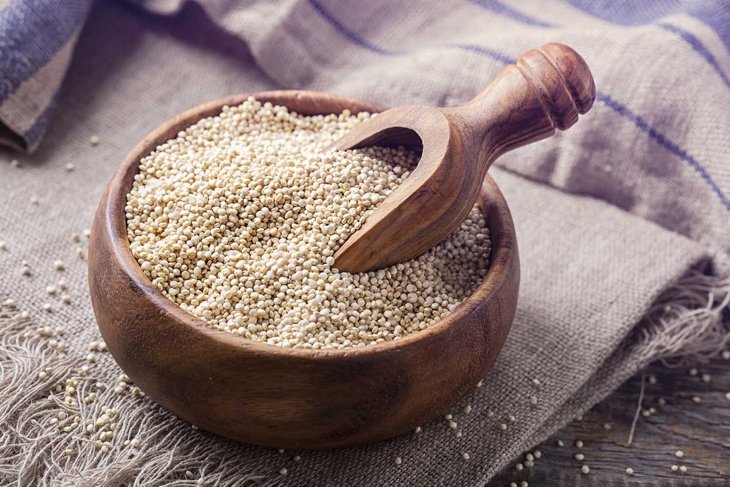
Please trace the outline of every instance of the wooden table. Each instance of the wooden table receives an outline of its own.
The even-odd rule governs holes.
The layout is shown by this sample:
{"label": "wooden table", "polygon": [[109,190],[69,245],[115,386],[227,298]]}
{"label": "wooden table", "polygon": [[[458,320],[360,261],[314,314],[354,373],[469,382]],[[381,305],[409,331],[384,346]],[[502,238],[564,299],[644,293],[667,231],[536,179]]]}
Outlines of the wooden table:
{"label": "wooden table", "polygon": [[[626,445],[641,389],[642,375],[637,375],[578,420],[574,421],[538,448],[542,453],[541,458],[534,461],[534,467],[517,471],[513,463],[486,487],[509,486],[511,481],[518,485],[526,480],[530,487],[547,486],[730,486],[730,398],[725,397],[730,390],[730,361],[717,358],[708,364],[695,366],[696,372],[689,366],[670,368],[658,363],[649,367],[644,375],[645,392],[642,411],[637,422],[632,446]],[[583,465],[590,467],[590,473],[582,474],[579,469]],[[586,456],[582,462],[575,459],[577,452]],[[585,443],[581,449],[574,445],[578,439]],[[632,477],[625,473],[628,466],[634,470]],[[676,456],[678,449],[685,453],[681,459]],[[564,443],[563,447],[557,446],[558,439]],[[672,465],[677,465],[677,470],[672,472]],[[679,469],[686,466],[686,473]]]}

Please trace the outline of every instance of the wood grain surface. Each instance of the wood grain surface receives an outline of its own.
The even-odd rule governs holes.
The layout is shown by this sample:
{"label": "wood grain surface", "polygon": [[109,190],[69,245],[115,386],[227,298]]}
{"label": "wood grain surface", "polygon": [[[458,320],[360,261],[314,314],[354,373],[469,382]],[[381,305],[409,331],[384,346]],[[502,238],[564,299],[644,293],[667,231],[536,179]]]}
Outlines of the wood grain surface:
{"label": "wood grain surface", "polygon": [[[533,468],[518,472],[513,463],[486,487],[507,487],[512,482],[527,481],[530,487],[575,486],[635,487],[642,486],[730,486],[730,401],[724,395],[730,391],[730,361],[718,358],[706,365],[697,365],[698,375],[689,375],[690,367],[669,368],[659,363],[650,366],[644,375],[645,387],[643,410],[656,409],[656,414],[639,416],[632,445],[626,446],[641,387],[642,375],[637,375],[592,409],[580,420],[576,420],[538,448],[543,454]],[[581,474],[579,468],[583,463],[591,467],[588,475]],[[686,466],[687,472],[671,471],[672,465]],[[581,463],[573,457],[580,452],[586,457]],[[634,476],[628,476],[625,471],[628,466],[634,469]],[[581,440],[585,445],[580,449],[575,447],[575,440]],[[710,383],[702,380],[702,373],[710,374]],[[675,456],[677,449],[685,453],[683,459]],[[558,438],[564,442],[564,448],[556,445]],[[656,384],[650,384],[650,376],[656,377]],[[692,400],[693,396],[700,399],[699,405]],[[663,407],[660,403],[661,397],[667,402]]]}
{"label": "wood grain surface", "polygon": [[502,154],[516,148],[553,135],[557,128],[564,130],[576,123],[579,115],[589,110],[595,98],[595,87],[591,73],[584,60],[572,49],[562,44],[553,43],[521,54],[515,64],[507,65],[484,90],[466,105],[450,108],[407,106],[390,109],[356,127],[334,145],[339,149],[358,148],[371,145],[400,146],[421,146],[421,159],[407,180],[382,202],[361,227],[335,253],[336,267],[353,272],[373,270],[417,257],[441,241],[460,225],[476,201],[480,185],[492,163]]}
{"label": "wood grain surface", "polygon": [[[197,426],[228,437],[263,446],[310,449],[361,444],[402,434],[446,412],[457,399],[472,389],[491,368],[504,343],[514,317],[519,283],[519,260],[513,222],[505,200],[491,177],[481,184],[479,202],[489,224],[492,246],[489,271],[474,293],[446,317],[429,328],[396,341],[361,348],[320,350],[284,348],[251,341],[208,326],[167,299],[146,277],[132,255],[127,238],[124,208],[140,158],[196,120],[219,112],[224,105],[242,102],[248,94],[200,106],[169,121],[142,141],[122,163],[103,196],[94,221],[89,247],[89,286],[96,319],[109,350],[124,371],[149,396],[170,411]],[[286,106],[302,114],[338,113],[347,108],[354,112],[379,109],[364,102],[314,92],[284,91],[253,94],[258,100]]]}

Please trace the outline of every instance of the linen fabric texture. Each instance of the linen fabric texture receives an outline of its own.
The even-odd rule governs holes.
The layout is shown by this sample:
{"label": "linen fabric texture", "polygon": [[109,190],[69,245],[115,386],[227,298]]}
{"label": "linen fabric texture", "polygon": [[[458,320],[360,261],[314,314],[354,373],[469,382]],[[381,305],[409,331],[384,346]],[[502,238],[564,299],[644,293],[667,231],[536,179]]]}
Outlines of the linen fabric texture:
{"label": "linen fabric texture", "polygon": [[[578,0],[567,2],[466,1],[366,2],[311,0],[226,2],[158,1],[126,3],[75,1],[56,5],[16,0],[0,4],[0,118],[4,142],[33,155],[4,150],[0,167],[0,237],[0,298],[17,302],[0,314],[0,484],[26,485],[260,485],[375,486],[430,485],[481,486],[523,452],[549,437],[652,360],[717,353],[728,340],[730,221],[730,166],[727,155],[730,93],[730,8],[727,3],[655,2],[638,6]],[[460,437],[440,418],[422,426],[423,431],[361,447],[324,451],[278,451],[235,442],[192,428],[118,380],[121,371],[108,353],[98,353],[98,362],[86,361],[90,342],[100,340],[86,288],[86,265],[70,236],[88,227],[103,189],[125,154],[147,133],[173,115],[202,102],[236,93],[288,88],[328,91],[393,106],[413,103],[446,106],[466,102],[520,53],[554,40],[574,47],[591,66],[599,93],[594,108],[569,131],[503,156],[491,171],[509,202],[516,225],[522,265],[522,281],[516,318],[504,350],[481,386],[466,396],[452,409]],[[99,437],[82,426],[111,408],[117,425],[106,451],[94,443]],[[62,411],[83,425],[66,433],[50,422]],[[69,405],[53,387],[75,377],[79,383]],[[66,279],[71,305],[45,291]],[[58,331],[66,353],[38,334],[45,327]],[[57,258],[66,264],[64,272],[53,269]],[[23,277],[23,260],[32,273]],[[46,379],[37,377],[48,366]]]}

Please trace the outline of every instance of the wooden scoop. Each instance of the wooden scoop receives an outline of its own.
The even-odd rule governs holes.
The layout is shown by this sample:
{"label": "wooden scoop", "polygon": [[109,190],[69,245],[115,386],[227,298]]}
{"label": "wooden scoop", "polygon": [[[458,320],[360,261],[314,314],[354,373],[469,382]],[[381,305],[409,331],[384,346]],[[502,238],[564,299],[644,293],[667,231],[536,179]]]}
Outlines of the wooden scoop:
{"label": "wooden scoop", "polygon": [[562,44],[550,43],[537,50],[530,50],[520,55],[516,65],[507,65],[483,92],[465,105],[451,108],[407,106],[390,109],[359,125],[335,143],[334,148],[339,150],[354,149],[373,145],[422,147],[422,158],[407,180],[377,207],[361,228],[350,237],[335,254],[335,266],[343,271],[360,272],[377,269],[414,258],[438,243],[460,225],[474,205],[486,173],[493,161],[507,151],[553,135],[556,127],[565,131],[592,107],[595,96],[595,85],[587,64],[574,50]]}

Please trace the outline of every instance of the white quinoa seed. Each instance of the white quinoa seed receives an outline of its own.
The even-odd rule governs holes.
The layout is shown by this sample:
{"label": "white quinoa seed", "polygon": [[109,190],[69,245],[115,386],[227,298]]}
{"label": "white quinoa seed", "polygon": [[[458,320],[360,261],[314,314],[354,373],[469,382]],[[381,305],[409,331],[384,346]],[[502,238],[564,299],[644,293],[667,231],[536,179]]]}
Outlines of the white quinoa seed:
{"label": "white quinoa seed", "polygon": [[582,448],[584,445],[584,443],[580,440],[576,440],[575,442],[575,446],[578,448]]}
{"label": "white quinoa seed", "polygon": [[220,115],[199,121],[142,159],[125,207],[131,252],[154,285],[180,307],[217,328],[248,339],[284,347],[324,349],[358,347],[396,340],[435,324],[473,292],[486,273],[490,242],[485,220],[476,206],[458,229],[442,243],[413,260],[371,272],[352,274],[332,267],[334,253],[363,223],[371,210],[405,180],[418,157],[405,149],[376,147],[353,151],[330,151],[325,147],[369,115],[344,114],[306,117],[290,113],[285,109],[250,99],[237,107],[225,107]]}
{"label": "white quinoa seed", "polygon": [[675,452],[675,456],[678,458],[683,458],[684,456],[684,452],[682,450],[678,450]]}
{"label": "white quinoa seed", "polygon": [[400,457],[395,457],[394,462],[397,465],[401,465],[402,463],[402,458]]}
{"label": "white quinoa seed", "polygon": [[462,458],[465,460],[469,460],[470,458],[470,454],[466,452],[462,453]]}
{"label": "white quinoa seed", "polygon": [[586,465],[582,465],[584,466],[581,466],[580,470],[582,474],[589,474],[590,472],[590,468]]}
{"label": "white quinoa seed", "polygon": [[730,360],[730,350],[726,350],[722,351],[721,355],[724,360]]}
{"label": "white quinoa seed", "polygon": [[687,467],[683,465],[679,467],[679,471],[683,473],[686,473],[687,471]]}
{"label": "white quinoa seed", "polygon": [[676,465],[672,465],[670,468],[670,470],[675,472],[680,468]]}
{"label": "white quinoa seed", "polygon": [[580,453],[578,453],[574,455],[574,457],[577,461],[581,461],[585,459],[584,454]]}
{"label": "white quinoa seed", "polygon": [[629,467],[625,469],[625,473],[630,476],[634,474],[634,472],[633,468]]}
{"label": "white quinoa seed", "polygon": [[91,135],[89,139],[89,143],[93,146],[95,146],[99,144],[100,142],[100,137],[97,135]]}

